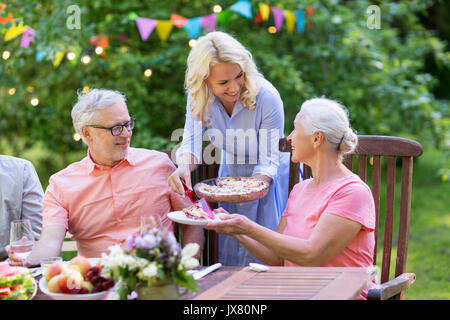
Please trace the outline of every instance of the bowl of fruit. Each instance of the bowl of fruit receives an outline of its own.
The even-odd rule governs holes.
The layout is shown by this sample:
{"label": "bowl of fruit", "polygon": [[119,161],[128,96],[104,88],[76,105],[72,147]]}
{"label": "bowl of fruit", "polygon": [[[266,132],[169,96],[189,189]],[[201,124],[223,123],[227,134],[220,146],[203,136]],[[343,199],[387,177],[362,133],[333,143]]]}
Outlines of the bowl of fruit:
{"label": "bowl of fruit", "polygon": [[56,300],[101,300],[106,299],[111,289],[115,284],[114,280],[105,278],[101,274],[102,267],[99,263],[95,264],[96,259],[91,259],[80,256],[78,256],[67,262],[57,262],[53,263],[48,267],[46,272],[39,281],[39,288],[45,294]]}

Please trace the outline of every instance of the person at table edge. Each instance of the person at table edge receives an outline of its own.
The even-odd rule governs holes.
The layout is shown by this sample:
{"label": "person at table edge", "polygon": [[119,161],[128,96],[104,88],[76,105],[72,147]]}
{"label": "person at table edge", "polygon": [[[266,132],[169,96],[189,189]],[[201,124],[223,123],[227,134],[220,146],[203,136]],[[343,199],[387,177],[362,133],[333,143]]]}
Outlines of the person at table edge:
{"label": "person at table edge", "polygon": [[[305,180],[295,185],[289,196],[288,203],[276,231],[269,230],[248,219],[244,215],[234,214],[226,215],[219,221],[211,222],[204,228],[231,235],[240,242],[254,255],[269,265],[300,266],[357,267],[368,267],[373,265],[374,246],[375,208],[373,197],[370,188],[360,178],[342,164],[343,154],[353,151],[357,144],[357,137],[349,124],[348,113],[340,103],[324,98],[317,98],[304,102],[294,121],[295,128],[287,138],[292,144],[292,162],[302,162],[311,167],[313,178]],[[358,298],[363,299],[367,297],[367,287]],[[221,207],[217,212],[225,212]]]}
{"label": "person at table edge", "polygon": [[[43,257],[59,255],[67,230],[76,242],[79,255],[87,257],[101,257],[102,252],[108,253],[108,247],[117,244],[124,245],[127,236],[140,231],[140,216],[152,216],[165,228],[172,229],[172,221],[167,217],[167,213],[185,208],[190,205],[189,201],[171,190],[167,184],[167,179],[176,168],[166,154],[158,151],[129,147],[135,122],[128,113],[125,96],[115,90],[93,89],[85,93],[79,94],[78,99],[72,110],[72,118],[74,127],[88,146],[88,154],[84,159],[70,165],[61,171],[51,176],[43,201],[43,228],[40,239],[35,245],[32,252],[23,264],[27,266],[38,264]],[[201,247],[203,243],[203,230],[196,226],[180,225],[183,245],[192,242],[198,243]],[[7,249],[11,260],[16,264],[21,264],[21,260]]]}
{"label": "person at table edge", "polygon": [[5,155],[0,155],[0,262],[8,257],[5,248],[10,243],[10,222],[14,220],[27,219],[30,221],[33,233],[34,239],[39,239],[42,228],[42,204],[43,190],[37,173],[33,165],[30,161],[23,159]]}

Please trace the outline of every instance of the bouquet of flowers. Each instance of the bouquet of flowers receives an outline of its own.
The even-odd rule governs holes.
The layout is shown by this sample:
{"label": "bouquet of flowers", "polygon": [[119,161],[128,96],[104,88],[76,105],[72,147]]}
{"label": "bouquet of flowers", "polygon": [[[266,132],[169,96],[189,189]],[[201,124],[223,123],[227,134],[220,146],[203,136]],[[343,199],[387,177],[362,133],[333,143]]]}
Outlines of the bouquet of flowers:
{"label": "bouquet of flowers", "polygon": [[173,233],[167,230],[162,230],[154,228],[141,235],[130,235],[126,240],[125,251],[118,245],[109,247],[110,252],[109,256],[103,253],[101,263],[103,266],[102,275],[111,278],[117,282],[116,293],[120,299],[125,300],[129,297],[136,296],[135,290],[137,286],[150,286],[167,281],[174,281],[177,285],[198,293],[199,292],[197,284],[191,275],[185,271],[199,266],[199,261],[193,256],[198,252],[199,248],[198,244],[194,243],[187,244],[182,250]]}

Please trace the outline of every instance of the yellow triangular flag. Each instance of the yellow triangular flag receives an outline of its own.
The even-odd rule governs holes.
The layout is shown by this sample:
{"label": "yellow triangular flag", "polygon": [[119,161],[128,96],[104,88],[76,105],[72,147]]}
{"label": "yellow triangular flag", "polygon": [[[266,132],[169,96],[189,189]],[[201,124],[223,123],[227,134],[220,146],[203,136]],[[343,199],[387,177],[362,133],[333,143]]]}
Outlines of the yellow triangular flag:
{"label": "yellow triangular flag", "polygon": [[288,33],[292,34],[294,30],[295,24],[295,17],[293,12],[288,10],[284,10],[284,14],[286,21],[287,29]]}
{"label": "yellow triangular flag", "polygon": [[11,40],[15,38],[24,32],[25,29],[29,27],[27,26],[23,26],[23,23],[21,23],[21,24],[17,26],[14,24],[12,25],[10,29],[6,32],[4,40],[7,41]]}
{"label": "yellow triangular flag", "polygon": [[55,53],[55,59],[53,63],[53,65],[55,68],[58,67],[64,57],[65,53],[64,51],[59,51]]}
{"label": "yellow triangular flag", "polygon": [[173,24],[171,20],[157,20],[157,24],[156,29],[158,35],[161,41],[166,41],[169,36],[171,31],[173,27]]}
{"label": "yellow triangular flag", "polygon": [[262,20],[264,21],[268,20],[270,12],[270,6],[267,4],[263,3],[259,3],[259,10],[261,14]]}

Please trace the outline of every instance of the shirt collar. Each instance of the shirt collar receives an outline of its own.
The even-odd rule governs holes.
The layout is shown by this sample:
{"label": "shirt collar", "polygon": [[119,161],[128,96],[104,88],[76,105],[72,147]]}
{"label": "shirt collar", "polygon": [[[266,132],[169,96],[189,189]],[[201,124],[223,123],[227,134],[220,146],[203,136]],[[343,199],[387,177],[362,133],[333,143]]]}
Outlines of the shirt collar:
{"label": "shirt collar", "polygon": [[[111,169],[111,167],[100,165],[94,162],[91,157],[90,152],[88,148],[87,155],[87,156],[84,161],[88,171],[88,175],[92,173],[94,169],[101,170],[106,170]],[[135,166],[136,161],[135,157],[135,153],[133,149],[134,148],[130,148],[129,147],[127,156],[120,162],[113,168],[115,168],[119,166],[123,163],[125,162],[132,166]]]}
{"label": "shirt collar", "polygon": [[[241,102],[240,100],[237,100],[233,109],[233,110],[232,114],[230,118],[231,118],[236,115],[245,108]],[[222,103],[218,97],[216,95],[214,102],[214,103],[221,111],[226,113],[226,111]]]}

